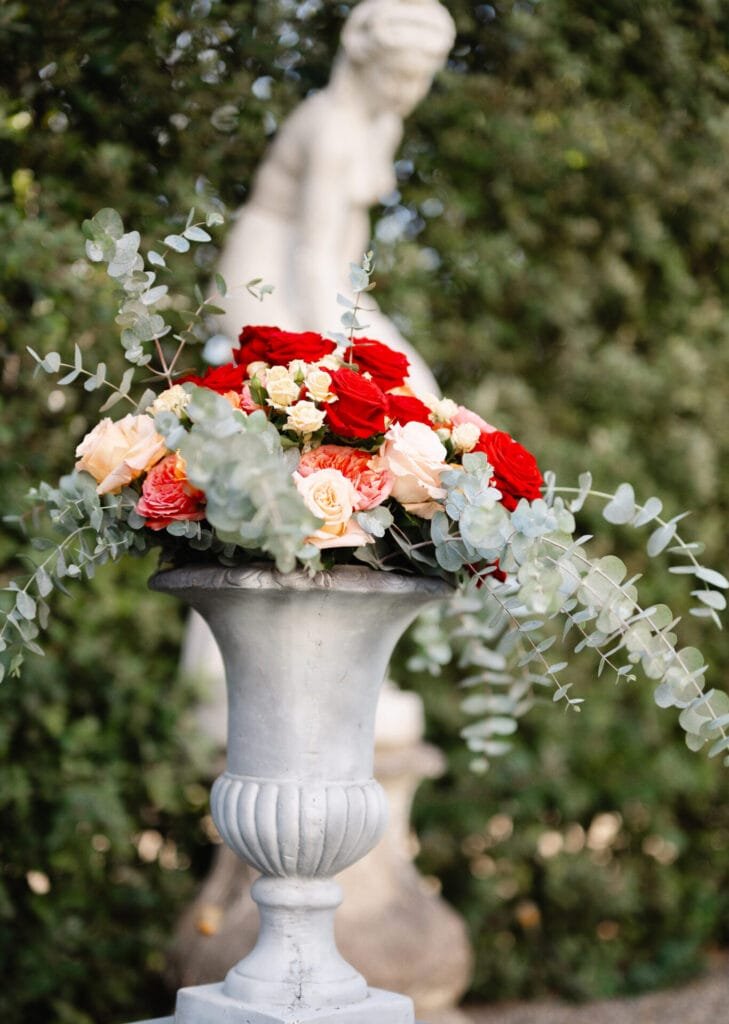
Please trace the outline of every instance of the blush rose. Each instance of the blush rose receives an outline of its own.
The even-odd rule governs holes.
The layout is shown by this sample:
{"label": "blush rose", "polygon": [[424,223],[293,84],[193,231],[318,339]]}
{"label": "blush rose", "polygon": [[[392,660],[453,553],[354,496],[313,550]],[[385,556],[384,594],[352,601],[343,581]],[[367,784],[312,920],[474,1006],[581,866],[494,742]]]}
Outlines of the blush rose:
{"label": "blush rose", "polygon": [[446,491],[440,484],[440,473],[447,468],[446,461],[447,452],[434,430],[424,424],[413,421],[405,425],[392,424],[387,432],[385,442],[381,450],[382,463],[395,477],[391,495],[409,511],[424,518],[431,518],[438,508],[438,499],[445,497]]}
{"label": "blush rose", "polygon": [[451,417],[451,423],[455,426],[463,425],[467,423],[472,424],[478,427],[481,433],[493,433],[497,429],[491,425],[476,413],[469,409],[463,406],[458,406]]}

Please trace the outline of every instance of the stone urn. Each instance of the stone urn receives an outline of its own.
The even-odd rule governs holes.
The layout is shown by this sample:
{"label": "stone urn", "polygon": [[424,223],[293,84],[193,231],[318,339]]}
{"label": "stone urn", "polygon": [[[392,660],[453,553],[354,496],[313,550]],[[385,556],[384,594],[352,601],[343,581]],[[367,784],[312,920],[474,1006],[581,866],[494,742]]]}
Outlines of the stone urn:
{"label": "stone urn", "polygon": [[228,750],[226,771],[214,782],[211,799],[212,817],[227,846],[261,874],[251,889],[260,914],[260,931],[255,948],[229,971],[223,982],[179,989],[174,1024],[314,1024],[414,1024],[413,1004],[407,997],[368,987],[364,978],[338,953],[334,936],[334,913],[341,900],[341,889],[332,877],[359,860],[380,840],[387,814],[382,788],[373,778],[374,723],[378,696],[393,647],[423,606],[452,592],[445,581],[341,565],[312,577],[302,571],[284,574],[263,566],[228,568],[218,567],[181,568],[156,574],[150,587],[182,598],[208,621],[225,663],[228,698]]}

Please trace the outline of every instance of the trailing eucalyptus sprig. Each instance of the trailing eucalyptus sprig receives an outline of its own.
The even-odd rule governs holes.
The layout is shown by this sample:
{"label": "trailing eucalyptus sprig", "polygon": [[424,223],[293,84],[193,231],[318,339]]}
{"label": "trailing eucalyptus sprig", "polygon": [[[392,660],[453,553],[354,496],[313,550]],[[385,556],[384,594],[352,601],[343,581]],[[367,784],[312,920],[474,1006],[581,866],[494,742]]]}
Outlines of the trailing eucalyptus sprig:
{"label": "trailing eucalyptus sprig", "polygon": [[[629,578],[623,561],[613,555],[593,559],[585,552],[590,536],[574,538],[574,515],[590,496],[604,501],[603,515],[610,523],[628,523],[637,527],[658,522],[648,541],[648,554],[654,558],[673,542],[670,552],[688,558],[689,566],[672,566],[669,571],[690,574],[710,586],[691,593],[705,603],[691,611],[721,627],[718,612],[727,606],[722,592],[729,584],[723,575],[697,562],[700,546],[677,535],[677,524],[686,514],[660,520],[661,504],[655,497],[637,505],[631,485],[623,484],[613,494],[593,491],[589,474],[581,476],[579,488],[557,487],[553,473],[545,475],[545,499],[520,503],[510,517],[474,479],[479,475],[473,456],[466,456],[463,468],[444,480],[450,492],[445,505],[461,528],[456,530],[444,515],[433,518],[431,533],[436,561],[450,571],[475,575],[469,587],[439,616],[432,611],[414,633],[421,648],[411,661],[411,668],[436,672],[456,653],[460,667],[477,670],[463,681],[464,686],[481,688],[483,692],[467,696],[462,706],[468,714],[482,716],[463,730],[469,746],[478,756],[476,767],[486,767],[486,758],[509,750],[504,738],[516,730],[516,719],[533,705],[536,687],[552,687],[552,699],[578,712],[584,699],[571,696],[572,683],[561,681],[569,661],[551,662],[546,653],[561,639],[563,645],[574,634],[573,653],[589,648],[599,657],[598,676],[610,669],[618,680],[634,682],[638,668],[655,683],[654,698],[659,707],[678,707],[688,746],[694,751],[708,745],[710,758],[729,751],[729,696],[718,690],[705,688],[706,663],[697,648],[679,646],[675,629],[680,621],[666,605],[640,606],[635,577]],[[513,578],[502,583],[493,575],[496,563]],[[567,507],[560,494],[577,495]],[[481,561],[489,564],[474,574],[472,567]],[[555,622],[562,620],[561,638]]]}

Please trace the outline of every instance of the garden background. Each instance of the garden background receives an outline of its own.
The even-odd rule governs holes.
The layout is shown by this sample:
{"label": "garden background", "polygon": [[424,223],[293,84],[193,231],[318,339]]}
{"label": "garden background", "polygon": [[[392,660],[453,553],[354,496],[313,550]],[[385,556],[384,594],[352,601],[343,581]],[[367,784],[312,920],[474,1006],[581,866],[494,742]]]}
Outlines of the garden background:
{"label": "garden background", "polygon": [[[485,5],[446,0],[460,31],[449,67],[409,123],[398,163],[399,191],[376,213],[378,299],[434,368],[443,389],[512,433],[568,484],[587,466],[606,491],[628,478],[639,496],[661,495],[670,514],[693,509],[685,530],[707,541],[706,562],[726,571],[729,492],[729,10],[718,0],[504,0]],[[270,135],[299,98],[325,82],[347,3],[61,0],[49,7],[8,0],[0,10],[0,218],[1,488],[3,513],[17,510],[29,485],[69,471],[73,447],[92,423],[92,404],[33,375],[25,347],[71,353],[75,343],[112,363],[120,360],[109,279],[84,265],[81,220],[110,205],[150,243],[181,226],[190,208],[234,210],[243,200]],[[0,1011],[3,1023],[107,1024],[168,1011],[164,951],[176,918],[209,864],[205,755],[190,723],[193,687],[174,682],[183,611],[144,588],[153,560],[107,568],[56,605],[47,657],[29,660],[23,679],[7,678],[0,688]],[[548,706],[530,711],[512,752],[482,777],[472,775],[457,731],[464,723],[454,667],[435,679],[397,673],[427,700],[430,737],[450,754],[448,775],[422,788],[416,808],[421,870],[440,879],[444,894],[467,917],[478,956],[472,994],[483,1001],[555,991],[580,999],[677,982],[698,970],[707,951],[729,941],[729,810],[722,767],[686,750],[671,712],[658,712],[644,682],[617,688],[585,657],[573,679],[587,702],[579,718]],[[706,649],[715,685],[725,684],[729,642],[686,615],[685,636]],[[205,245],[175,268],[181,288],[209,278],[217,249]],[[0,536],[4,583],[23,568],[21,534],[10,524]],[[623,530],[616,538],[632,570],[648,572],[641,535]],[[661,586],[671,606],[686,612],[688,586],[663,572]],[[607,532],[588,509],[581,515],[585,530]]]}

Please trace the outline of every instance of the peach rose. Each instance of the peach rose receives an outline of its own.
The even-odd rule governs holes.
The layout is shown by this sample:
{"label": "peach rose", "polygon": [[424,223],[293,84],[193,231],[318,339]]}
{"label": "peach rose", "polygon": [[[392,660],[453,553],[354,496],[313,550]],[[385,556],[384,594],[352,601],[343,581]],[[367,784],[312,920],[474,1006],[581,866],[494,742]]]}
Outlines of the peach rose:
{"label": "peach rose", "polygon": [[319,470],[330,468],[340,471],[352,484],[356,493],[354,509],[358,511],[371,509],[382,503],[390,494],[394,483],[393,474],[383,467],[378,465],[371,454],[363,450],[330,444],[325,444],[302,455],[298,468],[298,473],[305,477]]}
{"label": "peach rose", "polygon": [[145,525],[154,530],[161,530],[175,520],[198,521],[204,518],[205,494],[190,484],[186,477],[184,460],[178,454],[170,454],[151,469],[145,479],[142,488],[142,495],[136,506],[135,511],[146,520]]}
{"label": "peach rose", "polygon": [[307,507],[313,514],[324,521],[322,526],[306,539],[321,549],[327,548],[357,546],[373,542],[373,538],[359,527],[353,517],[357,495],[353,484],[338,469],[327,468],[315,471],[305,477],[296,471],[293,475],[297,488]]}
{"label": "peach rose", "polygon": [[131,414],[115,422],[105,417],[84,438],[76,449],[76,455],[80,457],[75,466],[76,470],[88,472],[97,482],[97,494],[115,493],[147,471],[161,459],[167,450],[161,436],[157,433],[152,416]]}
{"label": "peach rose", "polygon": [[447,452],[434,430],[420,422],[412,421],[402,426],[397,423],[392,424],[385,435],[385,441],[381,450],[382,465],[394,475],[392,496],[408,510],[425,518],[431,518],[438,507],[437,500],[445,497],[446,491],[440,485],[440,473],[447,468],[446,461]]}

